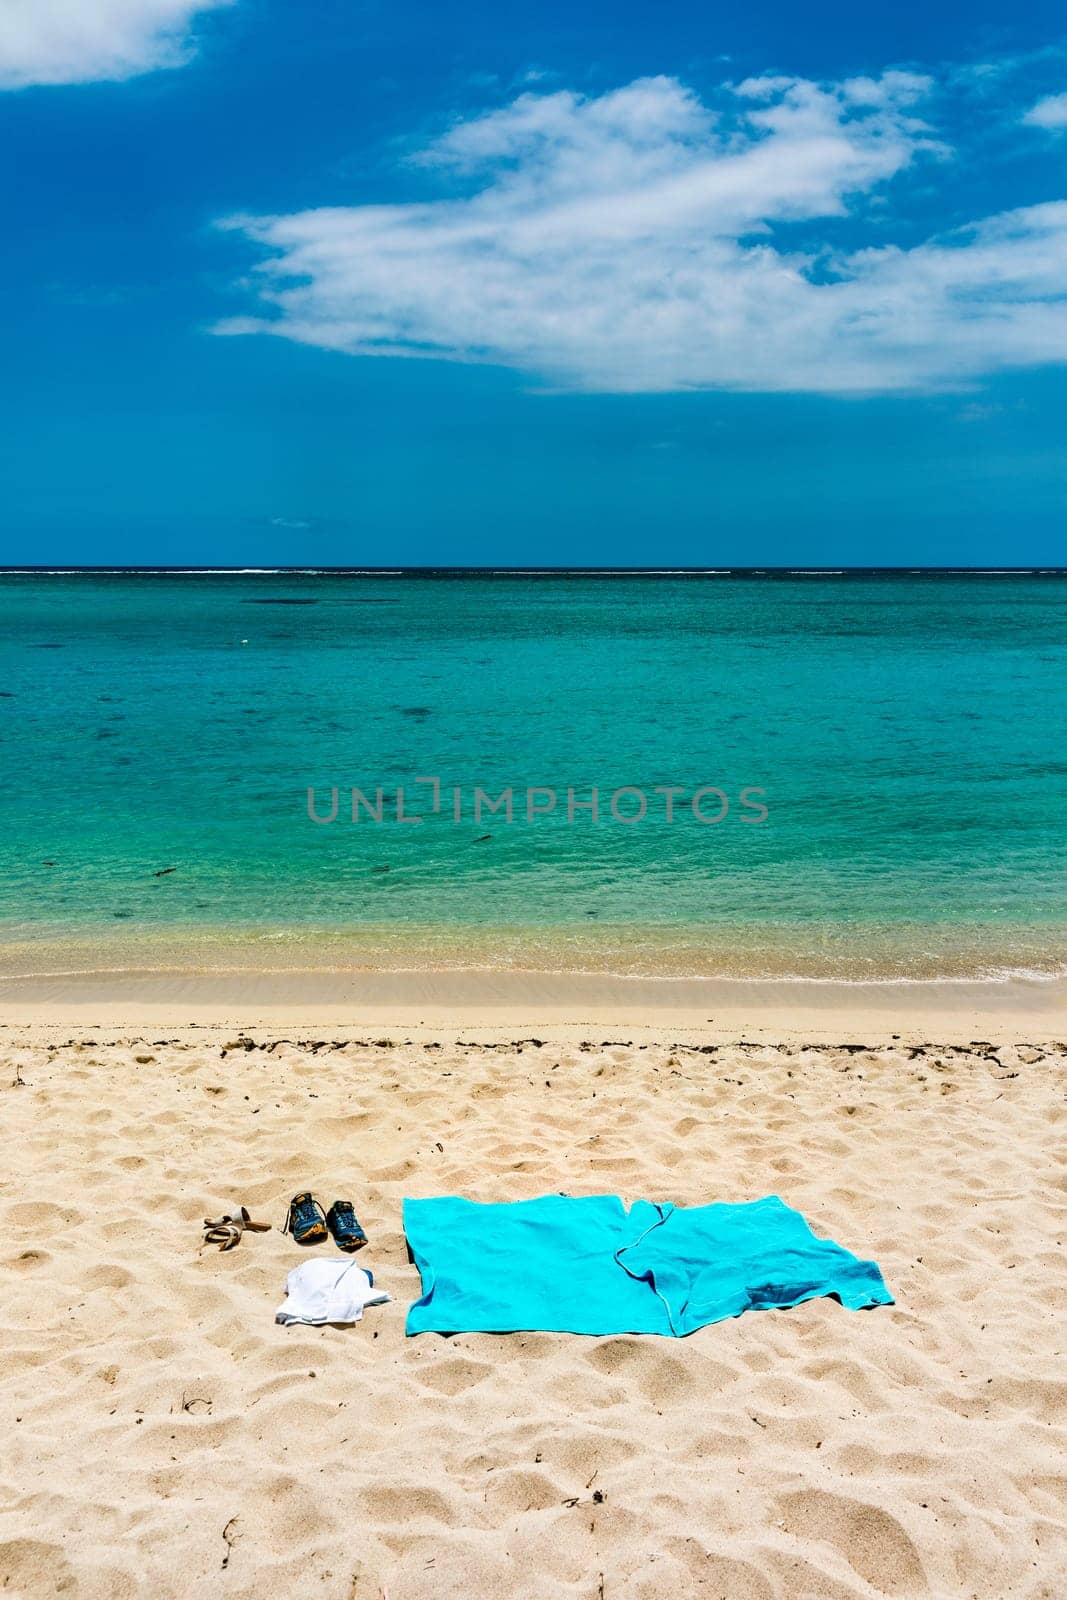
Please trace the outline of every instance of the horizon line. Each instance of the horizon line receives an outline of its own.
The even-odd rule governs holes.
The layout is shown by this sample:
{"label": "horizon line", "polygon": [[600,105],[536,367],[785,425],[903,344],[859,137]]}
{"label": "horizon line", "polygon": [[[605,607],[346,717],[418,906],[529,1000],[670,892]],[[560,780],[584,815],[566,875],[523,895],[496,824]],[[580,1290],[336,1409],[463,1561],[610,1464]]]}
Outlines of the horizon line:
{"label": "horizon line", "polygon": [[731,566],[516,565],[474,565],[427,563],[400,565],[314,565],[304,564],[257,566],[236,565],[70,564],[0,564],[0,576],[64,576],[125,575],[240,576],[495,577],[581,576],[590,578],[619,576],[680,577],[780,576],[807,577],[877,576],[1067,576],[1067,566],[1047,565],[995,566],[989,565],[876,565],[814,566],[774,564]]}

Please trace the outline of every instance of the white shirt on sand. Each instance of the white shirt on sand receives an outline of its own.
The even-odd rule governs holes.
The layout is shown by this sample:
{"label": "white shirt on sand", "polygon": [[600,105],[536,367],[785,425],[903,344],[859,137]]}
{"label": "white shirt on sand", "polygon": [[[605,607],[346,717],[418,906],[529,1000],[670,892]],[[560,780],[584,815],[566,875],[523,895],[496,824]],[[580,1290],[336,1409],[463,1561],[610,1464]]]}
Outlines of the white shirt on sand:
{"label": "white shirt on sand", "polygon": [[288,1274],[286,1299],[276,1312],[276,1322],[289,1326],[295,1323],[318,1325],[326,1323],[354,1323],[362,1318],[364,1307],[389,1301],[391,1297],[385,1292],[372,1286],[369,1273],[351,1261],[315,1257],[303,1263]]}

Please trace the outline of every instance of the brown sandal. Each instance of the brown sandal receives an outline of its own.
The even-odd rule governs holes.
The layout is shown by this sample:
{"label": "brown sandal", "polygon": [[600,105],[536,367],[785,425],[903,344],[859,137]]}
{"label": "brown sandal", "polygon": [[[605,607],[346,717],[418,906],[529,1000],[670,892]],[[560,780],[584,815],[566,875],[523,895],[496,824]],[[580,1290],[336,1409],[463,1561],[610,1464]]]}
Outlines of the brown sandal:
{"label": "brown sandal", "polygon": [[205,1234],[204,1243],[216,1243],[221,1252],[234,1248],[239,1242],[244,1231],[263,1232],[270,1231],[270,1225],[253,1221],[247,1209],[242,1206],[235,1213],[224,1215],[217,1219],[204,1219]]}

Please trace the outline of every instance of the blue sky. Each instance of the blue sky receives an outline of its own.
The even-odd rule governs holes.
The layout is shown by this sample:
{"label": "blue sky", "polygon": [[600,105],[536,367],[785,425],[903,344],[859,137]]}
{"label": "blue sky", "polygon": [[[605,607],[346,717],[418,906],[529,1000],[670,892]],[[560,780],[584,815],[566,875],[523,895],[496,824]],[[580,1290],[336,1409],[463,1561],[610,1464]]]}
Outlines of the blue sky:
{"label": "blue sky", "polygon": [[0,559],[10,563],[1043,564],[1067,562],[1067,30],[1053,4],[673,4],[365,4],[355,0],[0,0],[0,180],[8,246],[2,256],[5,375],[0,397]]}

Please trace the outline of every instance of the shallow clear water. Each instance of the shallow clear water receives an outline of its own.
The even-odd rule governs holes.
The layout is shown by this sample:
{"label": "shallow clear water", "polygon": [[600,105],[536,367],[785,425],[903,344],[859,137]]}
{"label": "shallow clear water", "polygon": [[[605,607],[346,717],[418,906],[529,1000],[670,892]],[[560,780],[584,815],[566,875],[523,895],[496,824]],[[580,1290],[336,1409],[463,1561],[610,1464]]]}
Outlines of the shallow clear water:
{"label": "shallow clear water", "polygon": [[[7,966],[167,961],[393,965],[420,960],[665,972],[895,976],[1062,969],[1067,958],[1067,580],[1058,577],[385,577],[254,575],[0,577],[0,735],[3,753],[0,918]],[[721,823],[698,822],[688,800],[704,784],[721,788],[731,805]],[[649,813],[629,826],[610,816],[610,794],[624,785],[643,791]],[[350,820],[349,789],[384,790],[383,823]],[[473,812],[474,788],[514,791],[514,818]],[[556,811],[526,821],[527,787],[553,787]],[[566,815],[568,787],[581,802],[598,786],[602,816]],[[338,820],[318,826],[307,817],[308,786],[322,815],[339,787]],[[766,821],[738,802],[744,788],[762,788]],[[433,813],[422,775],[442,780],[442,809]],[[681,787],[670,824],[657,785]],[[398,788],[420,824],[395,821]],[[454,821],[452,786],[461,788],[461,821]]]}

